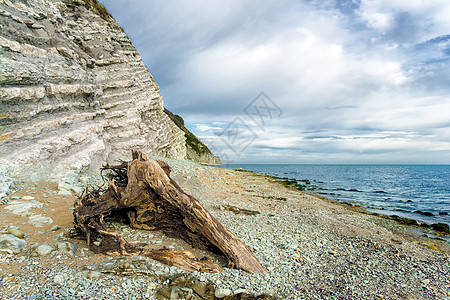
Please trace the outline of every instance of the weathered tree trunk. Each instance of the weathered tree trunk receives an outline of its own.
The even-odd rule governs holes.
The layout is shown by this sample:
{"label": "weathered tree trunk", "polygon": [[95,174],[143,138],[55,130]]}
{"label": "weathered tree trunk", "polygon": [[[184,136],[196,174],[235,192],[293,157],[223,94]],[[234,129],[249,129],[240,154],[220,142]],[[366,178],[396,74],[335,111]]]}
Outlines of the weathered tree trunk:
{"label": "weathered tree trunk", "polygon": [[190,271],[196,270],[200,271],[219,272],[222,268],[215,263],[205,260],[196,260],[193,254],[188,251],[175,251],[167,249],[147,250],[142,246],[134,246],[125,241],[123,237],[116,233],[107,230],[105,220],[123,217],[128,219],[132,227],[149,230],[160,230],[170,236],[180,238],[197,248],[210,250],[223,253],[228,258],[228,266],[245,270],[249,272],[263,273],[267,272],[244,243],[230,232],[215,218],[193,197],[185,193],[170,177],[171,167],[164,162],[148,160],[140,151],[133,151],[133,161],[116,166],[106,166],[102,170],[111,170],[113,173],[107,190],[101,194],[99,191],[88,193],[75,202],[74,221],[75,227],[81,236],[86,239],[89,246],[93,251],[119,255],[135,254],[145,255],[170,265],[175,265]]}

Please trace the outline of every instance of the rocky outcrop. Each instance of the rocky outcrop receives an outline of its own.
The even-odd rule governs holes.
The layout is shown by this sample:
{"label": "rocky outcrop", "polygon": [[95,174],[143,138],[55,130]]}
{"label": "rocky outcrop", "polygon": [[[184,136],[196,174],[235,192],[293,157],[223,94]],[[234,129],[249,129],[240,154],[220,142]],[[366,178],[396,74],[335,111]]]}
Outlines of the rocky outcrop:
{"label": "rocky outcrop", "polygon": [[187,159],[191,160],[198,163],[213,165],[218,165],[222,163],[219,157],[213,155],[209,148],[202,142],[192,133],[186,128],[183,118],[178,115],[173,114],[173,113],[166,109],[163,110],[179,128],[184,132],[186,139],[186,149]]}
{"label": "rocky outcrop", "polygon": [[48,168],[57,173],[70,169],[75,172],[89,168],[96,169],[100,164],[116,162],[120,159],[129,159],[130,149],[135,147],[151,154],[161,155],[171,158],[184,159],[188,157],[185,134],[164,112],[163,103],[158,86],[129,39],[117,23],[96,0],[34,0],[20,1],[0,0],[0,158],[3,164],[18,164]]}

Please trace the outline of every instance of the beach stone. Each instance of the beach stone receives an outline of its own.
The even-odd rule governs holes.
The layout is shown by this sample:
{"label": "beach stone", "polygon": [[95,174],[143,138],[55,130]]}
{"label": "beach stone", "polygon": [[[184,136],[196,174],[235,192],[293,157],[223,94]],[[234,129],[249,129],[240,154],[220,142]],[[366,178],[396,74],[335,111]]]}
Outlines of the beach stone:
{"label": "beach stone", "polygon": [[61,227],[57,225],[53,225],[49,230],[53,232],[56,231],[61,228]]}
{"label": "beach stone", "polygon": [[38,246],[35,251],[40,256],[46,256],[50,254],[50,253],[54,251],[54,249],[51,245],[45,244],[41,244],[43,245]]}
{"label": "beach stone", "polygon": [[26,195],[28,196],[24,196],[20,199],[25,200],[29,201],[27,200],[33,200],[36,198],[34,196],[30,196]]}
{"label": "beach stone", "polygon": [[98,279],[102,276],[102,273],[98,271],[92,270],[90,271],[86,274],[86,278],[89,279],[93,280]]}
{"label": "beach stone", "polygon": [[199,295],[202,297],[205,297],[207,293],[207,289],[208,290],[206,285],[199,282],[195,282],[189,287],[191,288]]}
{"label": "beach stone", "polygon": [[14,228],[8,228],[8,233],[13,235],[17,237],[18,238],[22,239],[26,236],[25,235],[21,230]]}
{"label": "beach stone", "polygon": [[218,288],[220,289],[216,289],[214,294],[215,296],[216,297],[220,299],[230,295],[232,294],[232,291],[230,289],[222,288]]}
{"label": "beach stone", "polygon": [[59,189],[58,194],[59,196],[63,196],[65,197],[72,196],[72,192],[68,190],[64,189],[60,190]]}
{"label": "beach stone", "polygon": [[36,227],[41,227],[45,225],[45,224],[49,224],[53,223],[53,219],[49,218],[51,217],[46,217],[39,214],[37,215],[31,215],[29,218],[28,223]]}
{"label": "beach stone", "polygon": [[444,223],[433,223],[435,224],[431,224],[431,228],[436,231],[438,231],[446,233],[450,233],[450,229],[448,224]]}
{"label": "beach stone", "polygon": [[56,275],[55,274],[54,279],[53,281],[58,284],[61,284],[65,282],[65,279],[63,275],[58,275],[60,274]]}
{"label": "beach stone", "polygon": [[14,201],[10,202],[6,207],[5,205],[5,209],[10,211],[11,213],[22,216],[27,216],[31,215],[30,210],[33,209],[42,208],[44,204],[34,200],[28,202]]}
{"label": "beach stone", "polygon": [[67,239],[64,232],[60,232],[55,239],[57,241],[66,241]]}
{"label": "beach stone", "polygon": [[58,250],[61,251],[72,254],[76,254],[75,253],[77,249],[77,246],[74,244],[70,242],[66,241],[67,242],[58,242],[57,245]]}
{"label": "beach stone", "polygon": [[434,214],[430,212],[426,212],[418,210],[414,211],[414,213],[416,213],[426,216],[434,216]]}
{"label": "beach stone", "polygon": [[172,286],[170,287],[165,287],[159,290],[156,294],[157,299],[192,299],[192,298],[194,294],[193,290],[189,288],[177,286]]}
{"label": "beach stone", "polygon": [[5,234],[0,236],[0,251],[9,252],[7,253],[13,254],[17,254],[21,252],[23,248],[27,246],[27,242],[11,234]]}

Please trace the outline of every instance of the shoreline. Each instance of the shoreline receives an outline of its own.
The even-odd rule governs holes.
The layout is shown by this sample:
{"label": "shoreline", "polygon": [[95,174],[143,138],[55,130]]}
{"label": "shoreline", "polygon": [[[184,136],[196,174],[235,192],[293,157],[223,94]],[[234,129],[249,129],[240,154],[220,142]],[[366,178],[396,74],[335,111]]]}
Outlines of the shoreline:
{"label": "shoreline", "polygon": [[[442,223],[428,223],[419,218],[410,218],[400,215],[393,210],[371,208],[357,203],[351,203],[347,201],[342,201],[338,199],[333,199],[329,197],[327,193],[313,192],[317,188],[308,189],[308,187],[311,183],[309,179],[303,179],[299,180],[294,178],[282,177],[265,173],[247,170],[240,168],[236,168],[235,171],[242,172],[251,173],[257,176],[264,176],[268,181],[276,183],[286,187],[292,188],[311,195],[331,202],[346,206],[349,209],[369,215],[377,216],[378,217],[393,220],[403,225],[407,225],[412,227],[433,239],[438,239],[450,243],[450,232],[445,232],[441,225]],[[423,214],[420,210],[416,212]],[[435,228],[442,229],[437,231]],[[449,224],[444,223],[447,227]],[[354,191],[358,191],[355,188]]]}
{"label": "shoreline", "polygon": [[[188,162],[164,159],[173,167],[173,178],[185,191],[198,199],[224,226],[243,240],[262,264],[269,270],[269,274],[251,274],[238,270],[225,268],[221,273],[212,274],[195,272],[191,274],[201,282],[208,282],[218,289],[225,289],[233,294],[244,291],[255,295],[267,293],[282,299],[335,299],[345,297],[364,299],[380,297],[395,299],[411,298],[426,299],[450,297],[450,264],[448,243],[419,236],[409,231],[408,227],[389,220],[354,211],[341,203],[319,195],[311,195],[270,182],[262,176],[238,171],[204,166]],[[7,226],[17,226],[26,234],[25,241],[29,244],[47,244],[57,249],[45,256],[21,254],[11,255],[0,252],[0,293],[6,297],[29,297],[45,291],[60,294],[55,299],[65,299],[62,295],[91,299],[134,296],[138,299],[143,298],[155,299],[156,292],[170,276],[187,273],[180,269],[155,263],[140,257],[111,257],[93,253],[86,249],[85,242],[71,239],[56,241],[61,232],[68,232],[71,226],[71,206],[74,196],[58,195],[58,184],[40,183],[23,183],[22,189],[14,192],[12,196],[22,197],[33,194],[35,200],[44,204],[43,208],[31,210],[35,213],[54,218],[54,222],[37,228],[27,224],[28,218],[7,213],[4,205],[0,205],[0,228]],[[145,241],[169,247],[188,247],[157,233],[132,229],[125,225],[115,224],[128,240]],[[59,250],[57,242],[70,242],[78,247],[73,254]],[[197,256],[205,255],[223,264],[222,258],[197,250]],[[128,276],[119,275],[125,262],[132,267]],[[448,254],[431,249],[432,243]],[[54,232],[49,229],[55,225],[62,227]],[[112,270],[105,270],[106,266],[111,266]],[[138,269],[145,265],[146,270]],[[41,198],[45,192],[47,198]]]}

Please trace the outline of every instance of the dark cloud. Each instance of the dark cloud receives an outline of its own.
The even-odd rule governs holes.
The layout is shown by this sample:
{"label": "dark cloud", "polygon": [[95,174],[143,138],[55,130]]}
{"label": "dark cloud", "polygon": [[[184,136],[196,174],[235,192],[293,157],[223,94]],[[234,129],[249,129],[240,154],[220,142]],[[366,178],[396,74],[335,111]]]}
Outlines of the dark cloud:
{"label": "dark cloud", "polygon": [[[238,116],[254,129],[258,137],[246,151],[233,159],[250,162],[324,162],[415,162],[450,162],[450,133],[448,127],[450,62],[449,21],[450,3],[440,0],[431,2],[382,0],[276,1],[206,1],[194,0],[186,2],[162,1],[137,1],[109,0],[103,2],[131,38],[160,87],[166,107],[183,116],[189,128],[218,151],[230,151],[217,134]],[[245,107],[263,90],[283,111],[282,117],[270,119],[263,129],[254,126],[244,112]]]}

